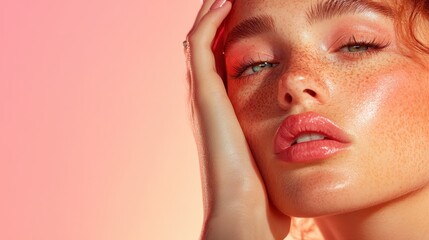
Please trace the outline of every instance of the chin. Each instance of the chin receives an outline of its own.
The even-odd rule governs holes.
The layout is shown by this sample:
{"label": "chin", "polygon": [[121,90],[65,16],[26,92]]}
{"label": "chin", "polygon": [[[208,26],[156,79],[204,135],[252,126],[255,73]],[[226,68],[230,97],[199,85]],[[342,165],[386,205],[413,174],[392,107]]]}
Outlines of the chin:
{"label": "chin", "polygon": [[373,204],[367,196],[363,195],[356,178],[356,174],[349,170],[343,170],[340,168],[333,168],[326,166],[308,166],[304,168],[285,171],[276,177],[272,174],[267,176],[265,180],[269,197],[273,204],[284,214],[295,217],[317,217],[340,214],[357,210]]}
{"label": "chin", "polygon": [[403,198],[422,188],[422,185],[406,185],[399,187],[391,187],[387,186],[381,189],[375,182],[372,186],[365,178],[356,178],[356,176],[362,176],[362,174],[354,174],[338,170],[332,170],[313,168],[309,167],[288,174],[276,180],[270,179],[267,183],[267,189],[270,200],[278,210],[284,214],[292,217],[307,218],[314,218],[353,213],[359,211],[370,213],[382,206]]}

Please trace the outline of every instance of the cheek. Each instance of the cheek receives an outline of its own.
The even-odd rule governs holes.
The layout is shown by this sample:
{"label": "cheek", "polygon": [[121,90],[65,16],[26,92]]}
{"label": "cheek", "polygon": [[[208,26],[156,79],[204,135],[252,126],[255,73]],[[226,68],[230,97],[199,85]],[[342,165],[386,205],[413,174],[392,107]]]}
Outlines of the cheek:
{"label": "cheek", "polygon": [[270,159],[271,155],[273,152],[273,138],[276,131],[285,114],[279,107],[277,101],[277,85],[274,80],[267,79],[263,81],[244,82],[238,81],[228,81],[228,93],[238,119],[257,164],[261,168],[264,164],[264,160]]}
{"label": "cheek", "polygon": [[[355,157],[351,163],[358,174],[357,189],[366,188],[367,195],[382,201],[410,192],[429,182],[429,164],[429,153],[427,146],[429,139],[429,82],[427,70],[417,69],[410,74],[409,66],[397,66],[364,79],[359,85],[350,101],[346,101],[345,105],[352,106],[348,111],[348,118],[344,125],[356,139],[352,150]],[[384,186],[382,192],[379,186]]]}
{"label": "cheek", "polygon": [[[349,106],[348,115],[344,126],[351,131],[353,135],[364,138],[363,134],[370,136],[379,136],[381,141],[395,140],[398,145],[407,140],[412,140],[421,137],[428,141],[425,133],[428,133],[429,123],[429,85],[428,72],[424,71],[412,73],[407,72],[403,70],[394,70],[388,69],[385,74],[381,73],[364,79],[361,83],[359,87],[355,89],[355,93],[350,95],[350,102],[346,101],[343,104],[345,108]],[[399,69],[406,69],[406,67],[398,68]]]}
{"label": "cheek", "polygon": [[272,80],[268,79],[257,81],[248,80],[228,80],[228,94],[236,112],[236,114],[242,124],[258,121],[262,121],[274,115],[273,111],[276,107],[276,89],[273,88]]}
{"label": "cheek", "polygon": [[281,111],[277,103],[277,85],[273,79],[262,79],[264,80],[252,81],[228,81],[228,91],[229,97],[234,108],[238,119],[245,135],[250,145],[254,148],[257,140],[263,138],[266,144],[270,134],[273,135],[282,115]]}

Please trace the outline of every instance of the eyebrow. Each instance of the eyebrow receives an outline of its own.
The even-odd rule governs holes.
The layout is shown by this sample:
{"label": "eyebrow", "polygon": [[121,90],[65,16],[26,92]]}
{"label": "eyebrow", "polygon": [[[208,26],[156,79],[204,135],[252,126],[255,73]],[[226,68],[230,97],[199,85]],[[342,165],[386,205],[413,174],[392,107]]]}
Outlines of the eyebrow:
{"label": "eyebrow", "polygon": [[372,11],[380,14],[385,16],[389,18],[393,18],[393,11],[390,7],[379,2],[368,0],[326,0],[324,1],[320,1],[309,9],[306,14],[308,23],[312,24],[318,21],[326,20],[346,14],[353,13],[362,13],[368,11]]}
{"label": "eyebrow", "polygon": [[[381,3],[370,0],[321,0],[310,7],[306,13],[307,22],[311,25],[320,21],[326,20],[346,14],[355,13],[362,13],[368,11],[376,12],[389,18],[393,18],[393,10],[388,6]],[[232,44],[238,41],[265,33],[275,31],[275,26],[273,18],[268,15],[261,15],[259,16],[251,17],[241,22],[233,28],[227,35],[224,44],[224,51],[225,53]]]}
{"label": "eyebrow", "polygon": [[224,51],[226,51],[230,45],[242,39],[248,38],[268,32],[274,31],[275,29],[274,21],[272,17],[267,15],[260,15],[262,16],[257,16],[249,18],[243,21],[233,28],[228,34],[225,41],[224,46]]}

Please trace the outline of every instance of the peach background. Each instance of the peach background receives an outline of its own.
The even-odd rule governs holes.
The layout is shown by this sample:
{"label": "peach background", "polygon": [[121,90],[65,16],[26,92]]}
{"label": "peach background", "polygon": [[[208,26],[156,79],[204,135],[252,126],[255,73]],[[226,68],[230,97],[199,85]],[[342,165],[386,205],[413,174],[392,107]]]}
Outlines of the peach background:
{"label": "peach background", "polygon": [[193,21],[201,0],[166,1],[132,0],[119,1],[105,0],[1,0],[0,6],[0,239],[10,240],[92,239],[198,239],[202,216],[201,192],[196,152],[187,116],[185,70],[181,43]]}

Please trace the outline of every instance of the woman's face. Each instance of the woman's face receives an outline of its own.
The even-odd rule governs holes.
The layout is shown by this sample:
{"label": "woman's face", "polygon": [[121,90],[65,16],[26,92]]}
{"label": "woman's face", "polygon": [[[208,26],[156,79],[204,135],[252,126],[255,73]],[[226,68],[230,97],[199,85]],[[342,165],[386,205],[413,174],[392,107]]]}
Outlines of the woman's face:
{"label": "woman's face", "polygon": [[[382,204],[427,186],[429,182],[429,81],[428,61],[420,63],[402,53],[401,44],[396,37],[392,15],[394,14],[384,2],[372,3],[365,1],[343,1],[335,6],[335,1],[269,0],[236,0],[225,30],[226,37],[225,56],[229,96],[265,183],[270,199],[279,210],[286,214],[294,216],[311,217],[348,212]],[[284,130],[295,124],[295,129],[290,140],[276,134],[281,125]],[[300,138],[305,142],[296,144],[297,138],[311,133],[313,138]],[[318,133],[330,140],[320,140]],[[322,123],[317,123],[318,119],[323,119]]]}

